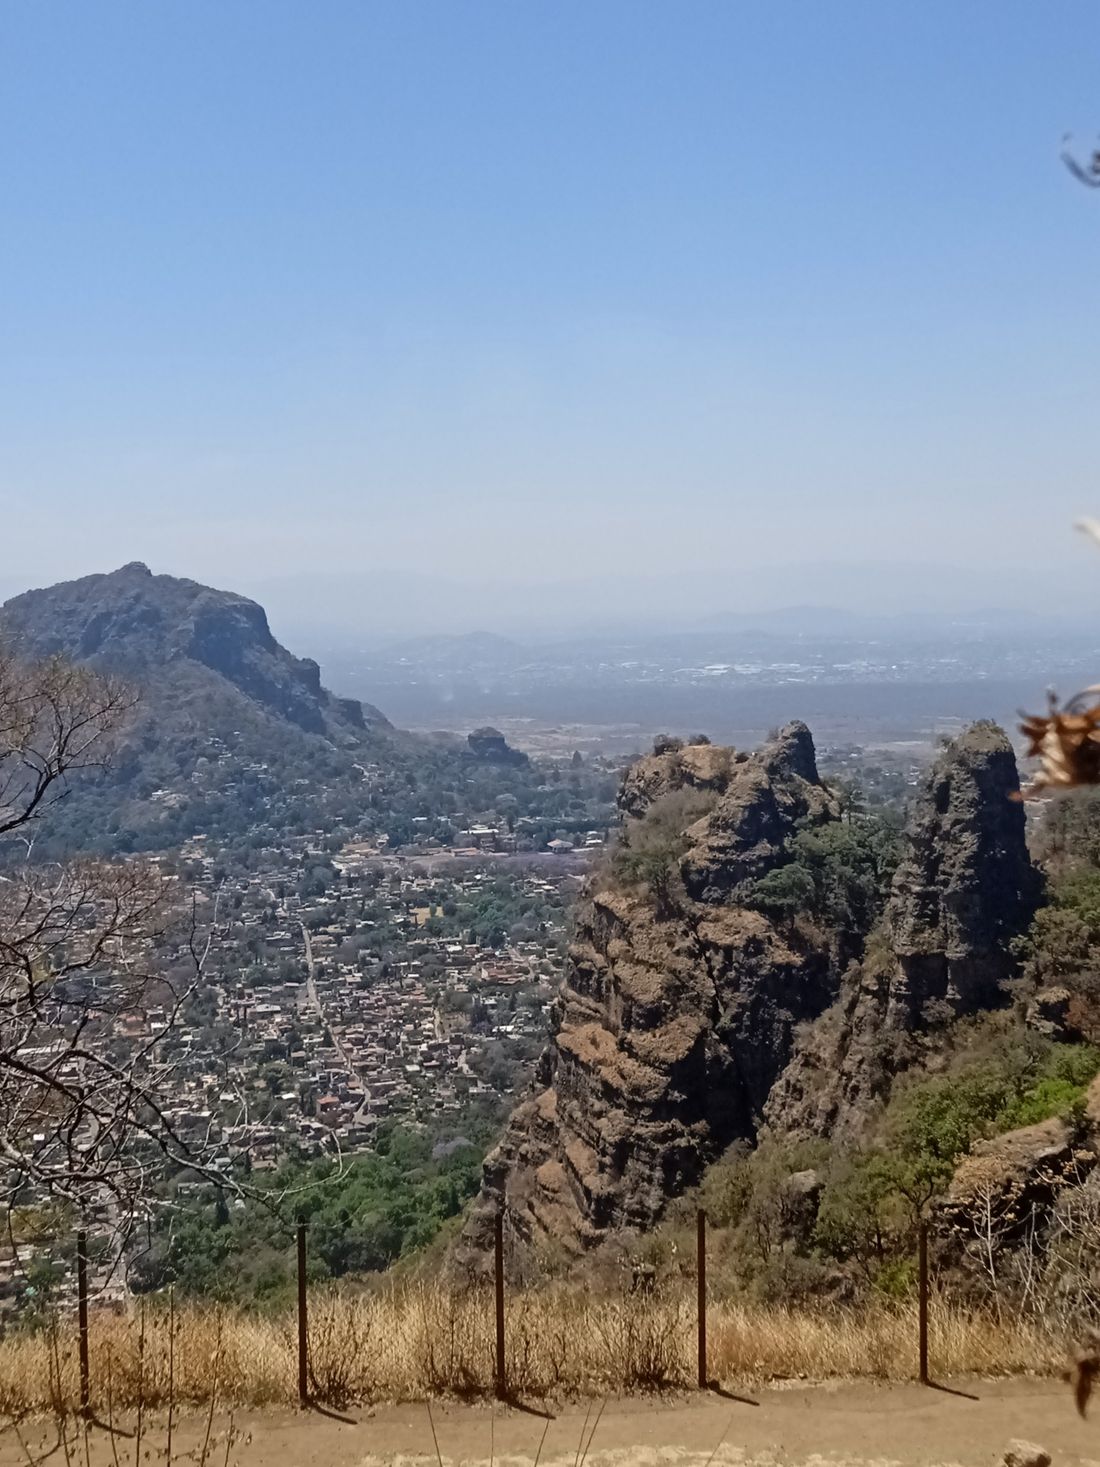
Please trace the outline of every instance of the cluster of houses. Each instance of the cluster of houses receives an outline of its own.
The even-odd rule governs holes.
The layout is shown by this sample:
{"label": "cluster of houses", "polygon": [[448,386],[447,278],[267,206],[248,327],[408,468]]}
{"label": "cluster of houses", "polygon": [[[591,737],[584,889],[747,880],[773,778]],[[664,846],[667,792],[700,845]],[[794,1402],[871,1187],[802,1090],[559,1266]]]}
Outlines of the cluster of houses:
{"label": "cluster of houses", "polygon": [[[521,891],[544,900],[552,918],[537,935],[492,946],[469,940],[469,934],[433,932],[430,893],[438,893],[441,877],[431,866],[394,856],[368,843],[353,843],[329,858],[339,880],[338,894],[302,895],[303,876],[325,852],[305,838],[279,850],[260,872],[244,873],[217,886],[217,906],[231,913],[231,940],[213,951],[203,1009],[185,1017],[184,1041],[195,1061],[181,1067],[183,1082],[170,1116],[185,1135],[211,1130],[221,1141],[226,1165],[245,1155],[252,1170],[276,1167],[291,1152],[308,1158],[336,1145],[344,1152],[369,1147],[380,1122],[396,1119],[417,1125],[460,1118],[472,1100],[497,1095],[487,1056],[530,1055],[546,1033],[546,1011],[558,981],[565,907],[580,878],[573,872],[518,865],[512,878]],[[373,871],[372,912],[381,906],[403,937],[385,959],[372,948],[356,895],[366,872]],[[183,852],[212,911],[218,861],[198,837]],[[444,879],[456,897],[470,896],[491,877],[488,869],[470,863]],[[135,1039],[163,1017],[150,1012],[136,1017]]]}
{"label": "cluster of houses", "polygon": [[[196,896],[199,920],[213,939],[200,981],[180,1013],[157,991],[104,1023],[102,1042],[144,1046],[159,1039],[173,1060],[173,1083],[163,1111],[176,1136],[201,1148],[206,1169],[272,1171],[288,1159],[369,1149],[385,1122],[459,1130],[473,1105],[501,1100],[545,1041],[548,1008],[560,977],[566,912],[591,856],[605,843],[606,831],[567,820],[572,838],[559,840],[547,820],[491,809],[477,817],[411,818],[396,850],[383,834],[337,845],[331,833],[285,834],[268,800],[293,797],[295,783],[280,789],[266,763],[245,763],[214,737],[190,779],[199,795],[253,786],[265,815],[244,834],[245,859],[236,862],[216,835],[193,837],[172,853],[151,858]],[[0,1250],[0,1313],[25,1306],[43,1289],[64,1301],[75,1285],[71,1260],[47,1242]],[[523,931],[456,925],[453,908],[465,910],[502,875],[519,897],[537,900],[541,920]],[[152,964],[181,972],[194,962],[189,937],[160,939]],[[120,1230],[106,1198],[85,1220],[99,1248]],[[177,786],[152,790],[148,802],[168,820],[190,797]],[[107,1296],[126,1285],[96,1261],[93,1282]],[[367,793],[382,787],[384,772],[372,765],[359,767]],[[440,911],[440,890],[452,897],[448,921]],[[207,1185],[182,1177],[178,1191]],[[374,929],[385,929],[385,943],[371,941]]]}

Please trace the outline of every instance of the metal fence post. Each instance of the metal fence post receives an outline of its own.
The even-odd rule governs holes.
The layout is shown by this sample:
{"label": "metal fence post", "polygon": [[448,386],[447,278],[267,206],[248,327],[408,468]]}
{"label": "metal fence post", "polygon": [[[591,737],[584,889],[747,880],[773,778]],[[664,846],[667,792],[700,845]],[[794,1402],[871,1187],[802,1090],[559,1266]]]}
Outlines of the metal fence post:
{"label": "metal fence post", "polygon": [[926,1386],[929,1382],[928,1353],[928,1321],[929,1299],[928,1268],[928,1223],[922,1219],[919,1224],[918,1245],[919,1291],[919,1381]]}
{"label": "metal fence post", "polygon": [[703,1390],[707,1389],[707,1330],[706,1307],[706,1215],[704,1209],[697,1209],[697,1304],[698,1352],[698,1387]]}
{"label": "metal fence post", "polygon": [[90,1373],[89,1350],[88,1295],[88,1260],[87,1233],[83,1228],[77,1232],[77,1279],[80,1399],[81,1414],[88,1415],[90,1407]]}
{"label": "metal fence post", "polygon": [[300,1406],[306,1406],[309,1400],[308,1381],[308,1334],[306,1272],[307,1257],[306,1232],[307,1225],[304,1217],[299,1217],[297,1224],[297,1293],[298,1315],[298,1390]]}
{"label": "metal fence post", "polygon": [[504,1269],[503,1230],[503,1205],[498,1211],[495,1218],[494,1248],[495,1260],[495,1313],[496,1335],[495,1366],[495,1391],[498,1399],[505,1399],[507,1394],[507,1381],[505,1355]]}

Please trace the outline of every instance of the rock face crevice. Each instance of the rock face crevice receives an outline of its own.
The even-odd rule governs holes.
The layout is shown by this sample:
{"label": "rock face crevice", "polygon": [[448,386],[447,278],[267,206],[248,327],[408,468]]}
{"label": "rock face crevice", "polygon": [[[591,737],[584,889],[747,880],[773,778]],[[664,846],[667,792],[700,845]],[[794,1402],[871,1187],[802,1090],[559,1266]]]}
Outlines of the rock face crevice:
{"label": "rock face crevice", "polygon": [[553,1037],[541,1059],[532,1092],[518,1105],[485,1168],[483,1185],[457,1250],[458,1261],[474,1265],[486,1255],[496,1210],[505,1205],[512,1239],[518,1246],[552,1242],[574,1253],[596,1245],[611,1231],[650,1229],[671,1199],[698,1182],[706,1165],[734,1140],[754,1137],[769,1090],[791,1054],[796,1026],[820,1013],[837,994],[828,941],[776,923],[732,899],[733,889],[784,860],[784,844],[798,829],[837,819],[837,803],[818,778],[812,741],[806,726],[794,723],[756,754],[746,755],[704,744],[669,749],[638,762],[625,778],[620,803],[628,820],[639,820],[663,798],[684,790],[707,796],[711,807],[685,831],[675,894],[665,906],[654,902],[651,891],[595,879],[579,913],[566,976],[553,1016]]}

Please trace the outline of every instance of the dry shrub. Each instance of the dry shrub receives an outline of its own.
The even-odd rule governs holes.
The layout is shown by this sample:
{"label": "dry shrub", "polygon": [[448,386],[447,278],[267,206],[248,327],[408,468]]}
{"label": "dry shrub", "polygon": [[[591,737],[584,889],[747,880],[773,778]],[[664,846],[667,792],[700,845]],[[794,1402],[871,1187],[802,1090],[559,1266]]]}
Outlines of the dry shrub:
{"label": "dry shrub", "polygon": [[[489,1335],[492,1303],[487,1290],[448,1291],[422,1286],[415,1291],[415,1315],[419,1328],[408,1341],[404,1358],[406,1365],[405,1375],[411,1386],[417,1372],[414,1362],[419,1360],[428,1394],[473,1395],[484,1389],[492,1376],[492,1355]],[[417,1394],[415,1387],[407,1394]]]}
{"label": "dry shrub", "polygon": [[[374,1313],[361,1307],[360,1301],[331,1286],[314,1298],[311,1312],[308,1346],[308,1371],[310,1391],[314,1398],[337,1407],[344,1407],[356,1399],[360,1386],[360,1374],[376,1343]],[[286,1329],[288,1346],[297,1349],[296,1337]]]}
{"label": "dry shrub", "polygon": [[[816,1379],[866,1377],[890,1380],[911,1379],[917,1371],[917,1311],[915,1305],[880,1305],[857,1311],[837,1309],[814,1311],[767,1307],[730,1305],[713,1311],[708,1337],[712,1373],[730,1378],[771,1379],[798,1378]],[[930,1335],[934,1371],[941,1375],[976,1374],[1055,1373],[1065,1364],[1065,1342],[1043,1327],[1018,1320],[999,1322],[988,1312],[962,1310],[941,1299],[934,1300],[930,1312]]]}
{"label": "dry shrub", "polygon": [[687,1300],[681,1292],[660,1297],[629,1295],[617,1299],[601,1301],[601,1307],[593,1311],[590,1322],[608,1376],[607,1384],[610,1389],[655,1390],[686,1383],[684,1361],[690,1350],[691,1317]]}

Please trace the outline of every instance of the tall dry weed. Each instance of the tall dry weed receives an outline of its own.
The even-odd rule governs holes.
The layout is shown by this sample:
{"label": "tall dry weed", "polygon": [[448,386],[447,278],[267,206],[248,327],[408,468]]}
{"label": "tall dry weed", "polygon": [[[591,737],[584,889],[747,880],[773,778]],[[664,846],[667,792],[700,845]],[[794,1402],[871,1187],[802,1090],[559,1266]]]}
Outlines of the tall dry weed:
{"label": "tall dry weed", "polygon": [[[491,1393],[494,1379],[494,1316],[491,1290],[453,1291],[436,1285],[412,1284],[365,1294],[326,1288],[310,1295],[309,1361],[311,1390],[318,1401],[338,1406],[361,1401]],[[294,1317],[268,1318],[199,1303],[163,1308],[150,1303],[126,1316],[94,1312],[91,1320],[92,1406],[102,1414],[109,1389],[115,1410],[162,1409],[170,1402],[266,1405],[297,1400],[297,1349]],[[563,1285],[511,1294],[506,1307],[506,1363],[511,1391],[528,1398],[565,1397],[688,1387],[696,1380],[694,1301],[687,1289],[649,1296],[603,1295]],[[918,1367],[916,1306],[883,1303],[863,1309],[797,1309],[715,1300],[708,1311],[710,1375],[728,1381],[843,1378],[912,1379]],[[1066,1360],[1066,1340],[1059,1326],[1037,1319],[961,1308],[937,1297],[931,1315],[932,1364],[936,1375],[1057,1373]],[[0,1341],[0,1412],[12,1418],[28,1411],[75,1410],[80,1398],[74,1321],[62,1320],[53,1327],[9,1334]]]}

